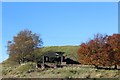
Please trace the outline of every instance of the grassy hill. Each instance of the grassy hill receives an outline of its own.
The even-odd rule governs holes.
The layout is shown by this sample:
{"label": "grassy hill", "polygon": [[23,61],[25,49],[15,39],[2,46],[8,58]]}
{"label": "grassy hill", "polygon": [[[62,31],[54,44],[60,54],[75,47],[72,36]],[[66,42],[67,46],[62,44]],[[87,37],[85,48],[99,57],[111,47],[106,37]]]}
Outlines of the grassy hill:
{"label": "grassy hill", "polygon": [[78,60],[77,55],[77,51],[79,47],[80,46],[48,46],[50,47],[45,47],[41,50],[44,52],[51,51],[60,52],[64,52],[64,56],[65,56],[77,61]]}
{"label": "grassy hill", "polygon": [[[37,78],[114,78],[112,77],[116,78],[120,78],[120,70],[109,70],[99,69],[93,68],[89,66],[88,67],[84,67],[84,65],[68,66],[66,66],[62,68],[51,68],[42,70],[40,69],[36,69],[35,63],[31,62],[25,63],[21,65],[20,65],[17,63],[8,60],[4,61],[3,60],[2,67],[3,65],[2,70],[3,77],[22,77],[26,78],[26,77],[30,78],[28,77]],[[58,51],[62,52],[65,52],[64,56],[68,57],[77,61],[77,53],[76,53],[79,47],[80,46],[51,46],[47,47],[44,47],[42,50],[42,52],[53,51],[60,52]]]}
{"label": "grassy hill", "polygon": [[[64,56],[68,57],[76,61],[78,61],[77,55],[77,51],[79,47],[80,46],[49,46],[47,47],[43,47],[42,50],[43,53],[49,51],[62,52],[64,52]],[[5,66],[5,65],[8,66],[19,65],[17,63],[10,61],[9,60],[9,59],[6,60],[1,63]],[[39,53],[37,54],[42,54],[40,53]]]}
{"label": "grassy hill", "polygon": [[[47,52],[47,51],[64,52],[64,56],[68,57],[74,60],[77,61],[78,58],[77,58],[77,50],[78,50],[79,46],[49,46],[49,47],[44,47],[42,49],[43,54],[44,52]],[[2,62],[2,71],[3,71],[3,75],[8,75],[8,74],[11,74],[9,72],[11,72],[12,71],[12,68],[17,68],[18,66],[20,66],[18,63],[11,61],[8,59]],[[41,53],[38,53],[38,54],[41,54]],[[23,67],[24,68],[24,67]],[[26,68],[26,67],[25,67]],[[24,70],[24,69],[23,69]],[[11,73],[12,74],[12,73]]]}

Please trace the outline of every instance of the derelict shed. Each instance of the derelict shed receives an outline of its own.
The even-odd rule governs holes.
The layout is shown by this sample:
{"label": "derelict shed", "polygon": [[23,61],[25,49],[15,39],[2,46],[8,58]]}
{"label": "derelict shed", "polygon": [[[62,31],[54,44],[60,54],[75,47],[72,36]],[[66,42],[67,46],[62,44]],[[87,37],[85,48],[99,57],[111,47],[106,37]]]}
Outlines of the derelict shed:
{"label": "derelict shed", "polygon": [[41,60],[42,61],[39,65],[39,62],[36,64],[42,68],[48,68],[46,67],[50,68],[49,67],[53,68],[66,66],[68,64],[79,64],[79,62],[75,61],[72,59],[68,58],[64,56],[64,52],[57,52],[49,51],[51,52],[47,52],[42,55]]}
{"label": "derelict shed", "polygon": [[58,62],[62,63],[63,59],[63,56],[64,52],[48,52],[44,54],[43,57],[43,61],[42,59],[43,63],[48,62],[55,63],[53,62]]}
{"label": "derelict shed", "polygon": [[59,66],[63,66],[61,65],[65,62],[63,62],[64,60],[64,55],[63,57],[64,52],[54,52],[50,51],[52,52],[47,52],[44,54],[43,54],[42,58],[42,62],[41,66],[42,68],[49,67],[54,67],[54,68]]}

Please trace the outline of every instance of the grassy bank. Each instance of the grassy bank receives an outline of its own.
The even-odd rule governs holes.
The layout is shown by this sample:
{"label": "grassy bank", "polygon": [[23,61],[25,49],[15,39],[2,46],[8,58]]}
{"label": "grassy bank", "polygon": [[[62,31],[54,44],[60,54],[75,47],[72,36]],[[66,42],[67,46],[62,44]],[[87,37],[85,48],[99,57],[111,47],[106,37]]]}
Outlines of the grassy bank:
{"label": "grassy bank", "polygon": [[28,78],[120,78],[120,70],[110,70],[98,69],[88,66],[87,67],[83,65],[68,66],[61,68],[50,68],[42,70],[43,69],[36,69],[35,67],[35,63],[34,63],[28,62],[30,63],[26,63],[22,65],[17,66],[12,68],[12,67],[5,68],[4,67],[3,72],[8,72],[6,73],[7,74],[3,73],[3,77],[13,77],[11,78],[15,77]]}

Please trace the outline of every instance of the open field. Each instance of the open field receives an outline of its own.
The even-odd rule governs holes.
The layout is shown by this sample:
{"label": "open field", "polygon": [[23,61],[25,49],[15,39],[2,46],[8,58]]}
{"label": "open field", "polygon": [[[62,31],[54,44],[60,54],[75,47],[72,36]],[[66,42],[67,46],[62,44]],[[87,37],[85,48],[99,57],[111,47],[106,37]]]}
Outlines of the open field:
{"label": "open field", "polygon": [[30,63],[26,63],[22,65],[19,65],[11,67],[3,67],[3,77],[7,77],[11,78],[15,77],[14,78],[18,77],[23,78],[23,77],[26,78],[120,78],[120,70],[111,70],[97,69],[93,67],[86,65],[78,65],[70,66],[66,66],[62,68],[52,68],[41,70],[43,69],[36,69],[35,67],[35,63],[34,63],[28,62]]}

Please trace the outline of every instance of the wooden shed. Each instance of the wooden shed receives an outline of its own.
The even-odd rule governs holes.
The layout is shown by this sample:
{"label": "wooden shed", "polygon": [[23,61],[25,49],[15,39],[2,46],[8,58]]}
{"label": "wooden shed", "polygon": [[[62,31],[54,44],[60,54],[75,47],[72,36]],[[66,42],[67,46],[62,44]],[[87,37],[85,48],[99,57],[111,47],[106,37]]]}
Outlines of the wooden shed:
{"label": "wooden shed", "polygon": [[79,62],[72,59],[64,56],[64,52],[56,52],[51,51],[44,53],[40,59],[41,60],[37,62],[37,68],[40,67],[43,69],[46,68],[53,68],[66,66],[70,64],[70,65],[77,64],[81,64]]}
{"label": "wooden shed", "polygon": [[41,67],[43,68],[47,67],[51,67],[54,68],[59,67],[63,65],[66,65],[66,62],[63,61],[65,61],[65,57],[63,56],[64,52],[49,52],[45,53],[42,57],[42,62]]}

